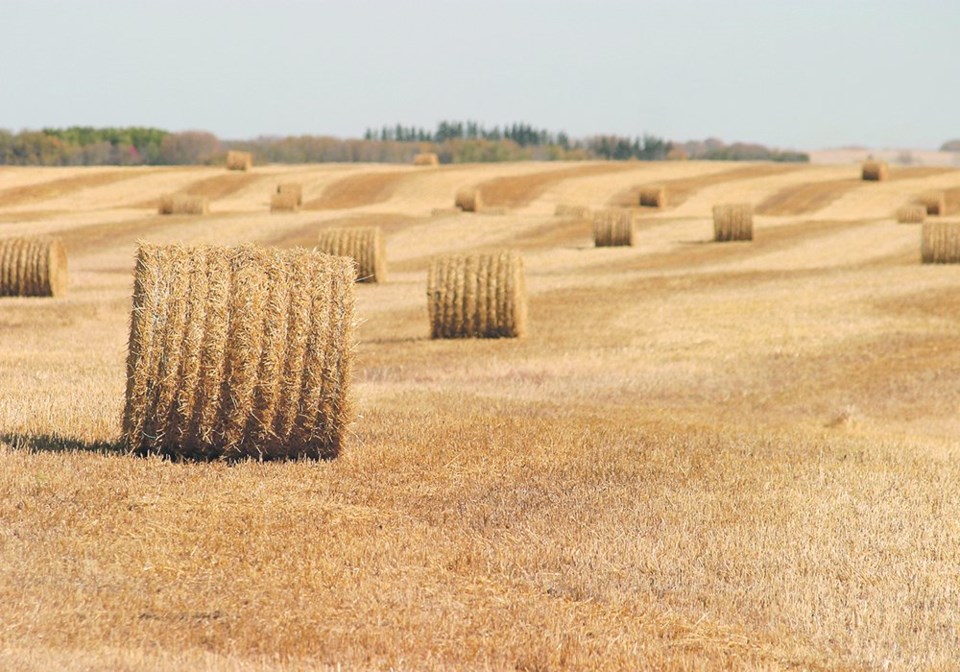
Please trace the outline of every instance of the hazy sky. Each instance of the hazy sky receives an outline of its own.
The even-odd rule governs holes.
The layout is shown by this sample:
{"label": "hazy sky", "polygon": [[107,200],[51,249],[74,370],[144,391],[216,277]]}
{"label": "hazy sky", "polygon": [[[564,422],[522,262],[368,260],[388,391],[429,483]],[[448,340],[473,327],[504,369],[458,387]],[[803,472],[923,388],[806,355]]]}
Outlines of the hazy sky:
{"label": "hazy sky", "polygon": [[239,0],[183,2],[0,0],[0,128],[15,129],[70,125],[152,125],[172,130],[205,129],[225,138],[304,133],[359,137],[366,127],[397,123],[433,128],[440,119],[474,119],[490,125],[521,121],[578,136],[607,132],[633,135],[648,132],[678,140],[713,137],[808,149],[845,145],[932,148],[960,135],[960,0],[679,0],[648,2],[565,0],[358,0],[351,2],[256,2]]}

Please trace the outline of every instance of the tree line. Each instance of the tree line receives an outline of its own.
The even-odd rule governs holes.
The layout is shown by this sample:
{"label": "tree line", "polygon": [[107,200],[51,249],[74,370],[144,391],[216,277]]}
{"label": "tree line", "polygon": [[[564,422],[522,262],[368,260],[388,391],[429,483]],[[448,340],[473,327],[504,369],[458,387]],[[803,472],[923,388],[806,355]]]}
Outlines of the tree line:
{"label": "tree line", "polygon": [[599,135],[575,139],[562,132],[553,132],[523,123],[490,127],[475,122],[441,121],[434,130],[396,125],[366,130],[361,140],[312,135],[288,136],[263,136],[248,140],[222,140],[206,131],[170,132],[162,129],[142,127],[90,127],[48,128],[15,132],[0,129],[0,165],[74,166],[79,165],[214,165],[222,163],[229,149],[251,150],[257,163],[379,162],[408,164],[420,152],[436,152],[442,163],[454,163],[541,160],[668,160],[675,159],[809,161],[807,154],[768,148],[759,144],[737,143],[728,145],[716,139],[678,143],[650,134],[639,136]]}

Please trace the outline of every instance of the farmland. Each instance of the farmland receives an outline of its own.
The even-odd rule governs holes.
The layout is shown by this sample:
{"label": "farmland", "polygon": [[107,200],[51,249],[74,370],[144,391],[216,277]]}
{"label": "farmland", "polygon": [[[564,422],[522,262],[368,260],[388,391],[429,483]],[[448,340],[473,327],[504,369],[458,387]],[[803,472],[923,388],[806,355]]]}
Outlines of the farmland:
{"label": "farmland", "polygon": [[[960,215],[960,169],[892,167],[889,181],[862,182],[859,167],[690,162],[476,164],[431,167],[343,164],[256,167],[244,173],[204,167],[0,168],[0,235],[59,235],[68,249],[71,287],[63,299],[3,298],[0,310],[0,669],[519,669],[945,669],[955,665],[960,639],[960,266],[920,264],[920,226],[896,223],[895,212],[931,190],[947,192],[947,220]],[[355,285],[358,326],[352,393],[357,414],[340,457],[330,461],[196,463],[127,456],[118,452],[136,242],[312,247],[327,228],[380,226],[385,238],[390,282]],[[438,253],[497,252],[505,247],[522,253],[529,296],[528,332],[522,339],[431,340],[426,304],[426,271]],[[651,184],[666,187],[667,207],[639,209],[633,247],[596,247],[588,220],[554,216],[555,206],[625,207]],[[753,241],[714,243],[711,208],[720,203],[753,203]],[[159,216],[159,197],[172,192],[209,198],[210,214]],[[432,214],[465,188],[479,190],[488,212]],[[269,213],[277,183],[303,184],[300,212]]]}

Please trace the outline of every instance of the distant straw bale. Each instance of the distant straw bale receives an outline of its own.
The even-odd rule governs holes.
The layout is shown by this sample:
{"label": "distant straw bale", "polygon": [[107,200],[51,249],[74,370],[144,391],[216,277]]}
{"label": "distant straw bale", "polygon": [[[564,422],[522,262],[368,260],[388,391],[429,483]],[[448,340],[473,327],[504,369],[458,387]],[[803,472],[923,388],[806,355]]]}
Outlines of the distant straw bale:
{"label": "distant straw bale", "polygon": [[482,206],[482,201],[480,193],[478,189],[469,188],[458,191],[455,198],[455,206],[465,212],[477,212]]}
{"label": "distant straw bale", "polygon": [[887,162],[872,160],[866,160],[862,166],[862,180],[867,181],[880,181],[887,180],[889,176],[889,170]]}
{"label": "distant straw bale", "polygon": [[181,194],[165,194],[160,197],[158,213],[162,215],[204,215],[209,213],[209,201],[206,197]]}
{"label": "distant straw bale", "polygon": [[287,193],[275,193],[271,195],[270,212],[297,212],[300,208],[300,199],[296,193],[289,192]]}
{"label": "distant straw bale", "polygon": [[558,204],[555,209],[555,216],[568,218],[581,219],[589,219],[591,216],[591,211],[589,207],[585,206],[574,206],[562,204]]}
{"label": "distant straw bale", "polygon": [[439,166],[439,159],[437,153],[419,153],[414,156],[413,163],[414,166]]}
{"label": "distant straw bale", "polygon": [[295,194],[297,201],[297,206],[299,207],[303,205],[303,188],[301,183],[280,183],[277,187],[276,194]]}
{"label": "distant straw bale", "polygon": [[68,282],[67,258],[64,245],[59,238],[46,236],[0,238],[0,296],[37,297],[57,297],[66,294]]}
{"label": "distant straw bale", "polygon": [[594,240],[596,247],[619,246],[632,246],[635,242],[635,227],[633,211],[618,209],[605,209],[594,212],[593,219]]}
{"label": "distant straw bale", "polygon": [[753,205],[748,204],[727,204],[715,205],[713,208],[714,240],[718,242],[737,241],[749,241],[753,239]]}
{"label": "distant straw bale", "polygon": [[665,186],[648,186],[640,189],[639,198],[639,206],[661,208],[666,207],[667,201],[667,194]]}
{"label": "distant straw bale", "polygon": [[922,195],[919,200],[922,205],[925,209],[927,215],[942,216],[946,214],[946,194],[942,191],[933,191]]}
{"label": "distant straw bale", "polygon": [[251,169],[253,165],[253,158],[251,153],[241,151],[231,150],[227,152],[226,163],[227,170],[232,170],[247,171]]}
{"label": "distant straw bale", "polygon": [[923,264],[953,264],[960,263],[960,222],[954,221],[928,221],[922,224],[921,241],[921,258]]}
{"label": "distant straw bale", "polygon": [[140,454],[156,453],[191,459],[280,458],[332,458],[338,454],[351,414],[348,398],[353,342],[353,268],[349,260],[302,249],[289,250],[141,244],[137,253],[127,368],[127,386],[121,436],[128,451]]}
{"label": "distant straw bale", "polygon": [[524,336],[527,329],[527,302],[523,261],[518,252],[507,250],[492,254],[447,255],[435,259],[429,268],[427,297],[432,339],[458,338],[508,338]]}
{"label": "distant straw bale", "polygon": [[384,283],[387,278],[387,265],[384,239],[380,227],[367,227],[363,228],[338,228],[325,230],[320,233],[317,250],[324,253],[353,259],[356,266],[356,277],[358,282]]}
{"label": "distant straw bale", "polygon": [[926,207],[922,205],[907,205],[898,209],[896,213],[897,223],[921,223],[925,221],[927,213]]}

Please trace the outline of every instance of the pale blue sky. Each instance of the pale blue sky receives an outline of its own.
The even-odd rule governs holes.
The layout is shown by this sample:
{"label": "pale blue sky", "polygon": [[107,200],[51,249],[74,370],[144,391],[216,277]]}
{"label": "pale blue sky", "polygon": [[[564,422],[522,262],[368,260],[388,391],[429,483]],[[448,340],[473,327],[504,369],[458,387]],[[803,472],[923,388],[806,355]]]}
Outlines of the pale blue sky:
{"label": "pale blue sky", "polygon": [[474,119],[490,125],[521,121],[578,136],[607,132],[633,135],[648,132],[676,140],[715,137],[806,149],[848,145],[931,148],[960,135],[960,0],[682,0],[639,2],[568,0],[458,0],[325,2],[210,0],[183,2],[0,0],[0,128],[82,125],[153,125],[173,130],[208,129],[225,138],[304,133],[359,137],[367,126],[400,123],[432,128],[440,119]]}

